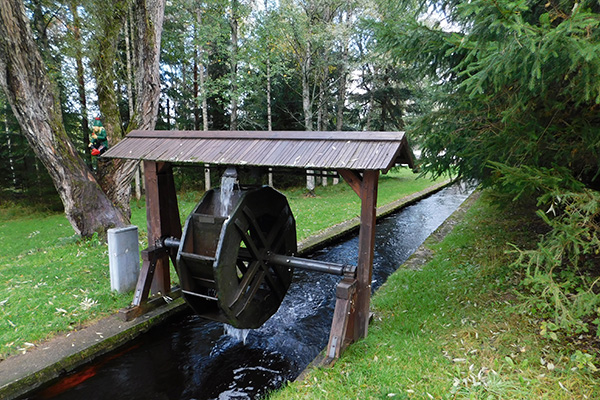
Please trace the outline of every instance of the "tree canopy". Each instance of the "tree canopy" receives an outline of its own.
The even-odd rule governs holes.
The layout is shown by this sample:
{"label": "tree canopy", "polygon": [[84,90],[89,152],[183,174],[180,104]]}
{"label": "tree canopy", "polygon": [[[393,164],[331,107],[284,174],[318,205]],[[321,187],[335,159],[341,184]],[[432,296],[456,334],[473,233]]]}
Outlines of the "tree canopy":
{"label": "tree canopy", "polygon": [[[398,65],[407,66],[433,85],[429,107],[408,127],[408,135],[419,136],[423,149],[423,169],[435,176],[451,170],[464,178],[476,180],[509,196],[507,200],[537,199],[538,215],[549,229],[534,249],[515,249],[518,256],[511,268],[517,269],[528,295],[529,310],[545,318],[540,332],[555,340],[558,332],[578,334],[590,332],[600,335],[600,297],[597,286],[600,269],[600,122],[598,111],[600,107],[600,4],[595,1],[500,1],[474,0],[433,2],[423,5],[420,11],[398,20],[387,19],[373,24],[381,51],[391,55]],[[403,2],[389,2],[381,5],[389,13],[389,7],[415,7]]]}
{"label": "tree canopy", "polygon": [[[404,74],[392,66],[390,57],[378,55],[373,46],[373,32],[363,24],[364,19],[382,20],[375,3],[337,0],[290,0],[280,1],[212,0],[197,2],[178,0],[166,3],[162,0],[128,0],[106,3],[95,1],[63,1],[2,0],[4,18],[3,25],[9,27],[18,14],[31,29],[31,54],[39,53],[39,72],[53,89],[54,100],[47,99],[56,109],[50,119],[50,106],[40,106],[39,120],[53,122],[45,134],[72,148],[70,159],[81,158],[91,171],[77,161],[82,174],[100,185],[112,204],[127,217],[129,213],[130,182],[136,166],[114,162],[98,166],[89,151],[90,119],[100,118],[107,132],[109,145],[114,145],[132,128],[187,129],[363,130],[398,130],[403,128],[407,110],[414,104]],[[0,94],[0,166],[5,172],[1,177],[2,196],[40,196],[39,186],[47,187],[50,180],[58,193],[73,179],[52,174],[63,162],[51,154],[47,161],[42,158],[41,151],[51,146],[39,146],[32,160],[28,148],[34,148],[45,131],[34,128],[34,113],[24,114],[18,107],[42,98],[33,96],[21,102],[10,84],[16,76],[8,76]],[[74,192],[60,198],[67,213],[86,201],[73,199]],[[26,58],[24,52],[12,53],[6,44],[2,66],[13,56]],[[7,30],[4,41],[26,37]],[[75,230],[86,234],[103,228],[83,228],[74,224]],[[162,20],[164,6],[164,30]]]}
{"label": "tree canopy", "polygon": [[590,187],[599,188],[600,156],[598,106],[600,99],[600,56],[599,37],[600,7],[596,1],[581,2],[567,1],[558,2],[504,1],[492,2],[478,0],[469,2],[451,2],[431,5],[446,13],[446,28],[430,19],[387,21],[377,25],[381,45],[398,61],[410,64],[438,86],[431,106],[413,126],[413,131],[423,139],[424,163],[429,171],[438,174],[453,168],[462,176],[493,183],[498,171],[498,163],[516,167],[524,165],[543,168],[563,167],[569,171],[573,178]]}

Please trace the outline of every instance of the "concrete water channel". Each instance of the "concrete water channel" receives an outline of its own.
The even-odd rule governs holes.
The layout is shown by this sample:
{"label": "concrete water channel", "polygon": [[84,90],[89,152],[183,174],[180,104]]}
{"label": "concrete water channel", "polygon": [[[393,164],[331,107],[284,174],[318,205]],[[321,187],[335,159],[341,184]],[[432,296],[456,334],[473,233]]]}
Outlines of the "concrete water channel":
{"label": "concrete water channel", "polygon": [[[26,399],[257,399],[289,380],[295,379],[326,346],[335,300],[332,294],[340,277],[296,270],[293,283],[278,312],[259,329],[244,331],[224,328],[223,324],[202,319],[187,311],[178,313],[126,345],[85,365],[36,392],[20,397]],[[473,190],[454,184],[378,221],[372,286],[375,291],[466,199]],[[308,257],[324,261],[348,264],[356,263],[358,236],[351,236],[312,253]]]}

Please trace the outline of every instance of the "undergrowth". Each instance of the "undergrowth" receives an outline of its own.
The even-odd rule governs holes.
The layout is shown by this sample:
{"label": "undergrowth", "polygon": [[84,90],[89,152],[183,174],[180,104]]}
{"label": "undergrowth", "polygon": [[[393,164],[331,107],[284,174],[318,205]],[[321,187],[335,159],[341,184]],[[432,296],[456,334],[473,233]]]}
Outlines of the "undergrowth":
{"label": "undergrowth", "polygon": [[[568,171],[558,168],[551,169],[523,167],[516,168],[496,165],[501,174],[500,185],[505,192],[515,195],[516,199],[531,197],[537,200],[537,217],[546,225],[548,232],[539,239],[535,247],[527,249],[514,245],[514,252],[517,256],[511,266],[522,276],[520,295],[524,298],[523,310],[542,319],[540,333],[553,340],[576,340],[581,335],[590,336],[589,340],[598,341],[600,335],[600,193],[585,186],[569,175]],[[585,357],[592,361],[593,357]]]}

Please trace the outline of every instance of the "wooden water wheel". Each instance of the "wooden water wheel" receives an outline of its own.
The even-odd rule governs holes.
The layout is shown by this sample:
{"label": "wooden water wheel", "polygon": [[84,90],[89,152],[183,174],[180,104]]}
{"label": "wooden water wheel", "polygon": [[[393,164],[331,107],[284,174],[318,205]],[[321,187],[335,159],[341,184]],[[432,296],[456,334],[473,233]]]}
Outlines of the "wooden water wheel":
{"label": "wooden water wheel", "polygon": [[296,251],[296,234],[295,221],[285,196],[271,187],[256,188],[234,191],[232,198],[232,211],[226,216],[219,216],[220,202],[220,190],[208,191],[185,223],[176,263],[184,297],[197,314],[206,318],[227,323],[239,329],[259,327],[277,311],[291,283],[293,272],[292,266],[270,264],[266,257],[270,254],[293,255]]}

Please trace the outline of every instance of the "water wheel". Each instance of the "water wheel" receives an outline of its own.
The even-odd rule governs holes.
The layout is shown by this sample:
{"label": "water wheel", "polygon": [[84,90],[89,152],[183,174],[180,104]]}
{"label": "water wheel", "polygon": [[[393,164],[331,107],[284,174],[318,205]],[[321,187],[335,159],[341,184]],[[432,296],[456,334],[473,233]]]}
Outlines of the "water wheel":
{"label": "water wheel", "polygon": [[295,221],[285,196],[271,187],[261,187],[234,191],[231,199],[232,203],[231,212],[226,216],[219,215],[221,207],[220,189],[208,191],[186,221],[178,253],[176,266],[184,297],[197,314],[206,318],[227,323],[239,329],[260,327],[278,309],[291,283],[293,271],[290,266],[275,265],[266,260],[268,253],[291,255],[296,252],[296,234]]}

